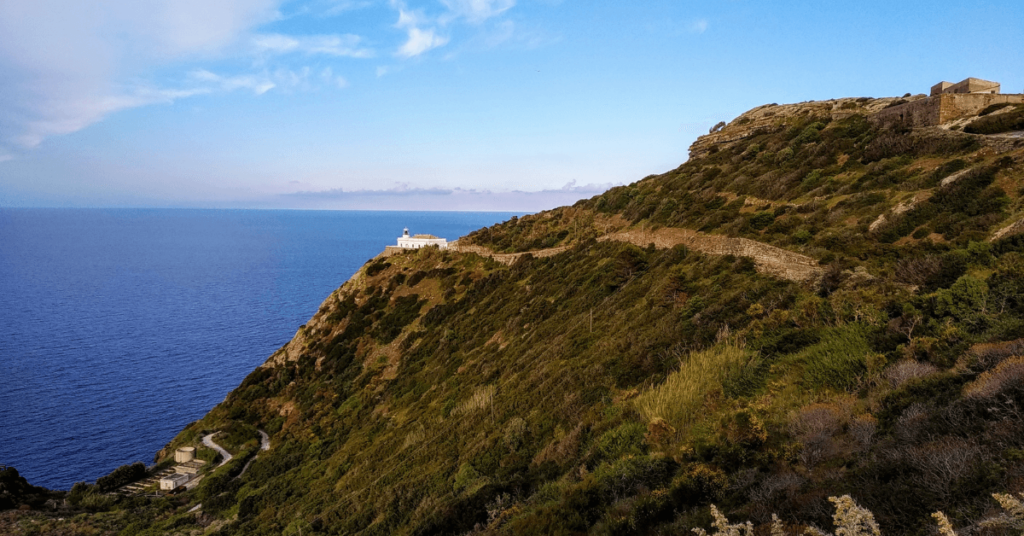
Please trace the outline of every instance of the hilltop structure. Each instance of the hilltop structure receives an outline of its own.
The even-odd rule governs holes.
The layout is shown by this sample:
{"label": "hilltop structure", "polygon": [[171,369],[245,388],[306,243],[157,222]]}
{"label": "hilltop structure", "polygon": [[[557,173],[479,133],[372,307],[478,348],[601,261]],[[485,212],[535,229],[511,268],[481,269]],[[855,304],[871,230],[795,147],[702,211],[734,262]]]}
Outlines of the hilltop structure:
{"label": "hilltop structure", "polygon": [[402,236],[398,238],[397,247],[405,249],[419,249],[428,246],[436,246],[442,249],[447,249],[448,245],[447,240],[430,234],[419,234],[410,236],[408,228],[405,228]]}
{"label": "hilltop structure", "polygon": [[871,118],[882,125],[903,122],[912,127],[920,127],[941,125],[967,117],[974,116],[990,105],[1003,103],[1016,104],[1024,103],[1024,94],[1000,94],[1000,83],[974,78],[968,78],[955,84],[943,81],[933,86],[929,97],[920,96],[908,99],[903,103],[888,107],[876,114]]}
{"label": "hilltop structure", "polygon": [[960,82],[955,84],[944,81],[932,86],[930,96],[936,96],[942,94],[1000,94],[1000,83],[970,77]]}

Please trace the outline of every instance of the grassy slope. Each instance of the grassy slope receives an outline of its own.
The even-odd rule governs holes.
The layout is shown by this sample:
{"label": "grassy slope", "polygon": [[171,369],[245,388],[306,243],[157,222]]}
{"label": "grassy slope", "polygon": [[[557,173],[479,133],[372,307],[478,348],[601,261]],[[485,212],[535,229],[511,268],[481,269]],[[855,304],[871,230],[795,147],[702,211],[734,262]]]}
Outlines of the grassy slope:
{"label": "grassy slope", "polygon": [[[476,255],[423,250],[372,262],[330,297],[292,342],[169,446],[194,442],[199,430],[232,429],[240,438],[257,426],[271,433],[273,446],[239,480],[212,479],[193,495],[223,534],[325,533],[330,534],[494,534],[673,533],[708,522],[706,503],[714,501],[727,513],[765,524],[774,511],[789,523],[831,526],[828,496],[847,492],[874,511],[886,534],[926,532],[931,512],[943,508],[958,527],[973,522],[994,505],[987,492],[1024,490],[1023,373],[1008,358],[1022,349],[1008,342],[1024,336],[1024,240],[1019,236],[985,243],[991,232],[1020,217],[1021,148],[998,152],[979,137],[948,131],[877,129],[858,113],[870,100],[838,104],[844,116],[781,109],[772,121],[671,171],[575,204],[478,231],[466,240],[502,252],[571,245],[565,253],[506,266]],[[800,285],[757,273],[752,260],[594,240],[615,230],[661,226],[750,238],[813,256],[828,268],[820,285]],[[185,508],[163,505],[147,514],[151,528],[179,523]],[[745,128],[743,116],[722,131],[729,136]],[[942,179],[965,169],[956,181],[941,187]]]}

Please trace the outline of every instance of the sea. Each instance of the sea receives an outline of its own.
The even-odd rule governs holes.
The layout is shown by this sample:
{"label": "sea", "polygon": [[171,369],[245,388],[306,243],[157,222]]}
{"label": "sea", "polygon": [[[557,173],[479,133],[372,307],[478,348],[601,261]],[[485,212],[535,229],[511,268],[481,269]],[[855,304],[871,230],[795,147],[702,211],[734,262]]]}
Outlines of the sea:
{"label": "sea", "polygon": [[511,217],[514,213],[342,211],[133,209],[0,209],[0,464],[13,466],[34,485],[67,490],[77,481],[93,481],[125,463],[147,462],[187,424],[202,417],[311,318],[325,298],[408,227],[411,234],[426,233],[452,239]]}

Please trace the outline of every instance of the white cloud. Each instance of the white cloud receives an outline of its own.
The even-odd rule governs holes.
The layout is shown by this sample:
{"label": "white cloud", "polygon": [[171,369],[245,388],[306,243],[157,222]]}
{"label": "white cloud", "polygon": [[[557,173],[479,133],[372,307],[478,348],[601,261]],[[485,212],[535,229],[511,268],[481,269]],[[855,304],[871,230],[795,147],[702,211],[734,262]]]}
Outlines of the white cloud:
{"label": "white cloud", "polygon": [[359,36],[350,34],[336,35],[289,36],[281,34],[261,34],[253,37],[253,45],[257,52],[283,54],[295,52],[310,55],[319,54],[342,57],[365,58],[374,56],[372,50],[358,47],[361,40]]}
{"label": "white cloud", "polygon": [[426,21],[426,19],[421,12],[408,10],[403,6],[399,6],[399,18],[396,24],[396,27],[401,28],[411,28],[423,25]]}
{"label": "white cloud", "polygon": [[252,28],[277,17],[277,0],[92,0],[85,2],[58,0],[5,0],[0,3],[0,106],[0,152],[13,153],[36,146],[46,137],[73,132],[101,120],[110,113],[128,108],[164,102],[204,92],[208,89],[155,89],[144,84],[127,85],[123,83],[166,62],[211,56],[238,42],[240,37]]}
{"label": "white cloud", "polygon": [[200,83],[208,83],[214,87],[224,91],[233,91],[239,89],[245,89],[250,90],[257,95],[261,95],[277,86],[267,75],[258,76],[248,75],[226,76],[218,75],[209,71],[200,69],[190,73],[189,77],[193,80]]}
{"label": "white cloud", "polygon": [[334,75],[332,68],[326,67],[321,71],[320,76],[324,83],[333,85],[340,89],[348,88],[348,81],[343,77]]}
{"label": "white cloud", "polygon": [[453,14],[463,17],[471,23],[478,23],[507,11],[515,5],[515,0],[440,0]]}
{"label": "white cloud", "polygon": [[704,19],[699,19],[691,23],[690,28],[689,28],[691,32],[699,34],[703,34],[708,28],[709,24],[708,20]]}
{"label": "white cloud", "polygon": [[417,56],[434,48],[442,46],[448,43],[449,39],[446,37],[438,36],[433,29],[427,29],[423,30],[413,27],[408,29],[408,39],[406,43],[400,47],[396,54],[399,56],[407,58]]}

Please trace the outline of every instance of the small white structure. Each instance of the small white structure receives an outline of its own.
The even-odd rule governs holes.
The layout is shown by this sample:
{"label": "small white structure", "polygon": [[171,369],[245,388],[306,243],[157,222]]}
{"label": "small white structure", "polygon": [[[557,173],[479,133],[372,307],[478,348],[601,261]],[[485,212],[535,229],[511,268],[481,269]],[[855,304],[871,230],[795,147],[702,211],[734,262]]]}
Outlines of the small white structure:
{"label": "small white structure", "polygon": [[408,249],[419,249],[428,246],[436,246],[442,249],[448,249],[448,244],[446,239],[427,234],[418,234],[410,237],[408,228],[405,228],[402,236],[398,238],[397,247]]}
{"label": "small white structure", "polygon": [[190,480],[191,476],[187,474],[181,474],[175,473],[159,479],[160,491],[172,491],[182,486]]}
{"label": "small white structure", "polygon": [[195,457],[195,447],[182,447],[175,450],[175,463],[184,463],[192,461]]}

